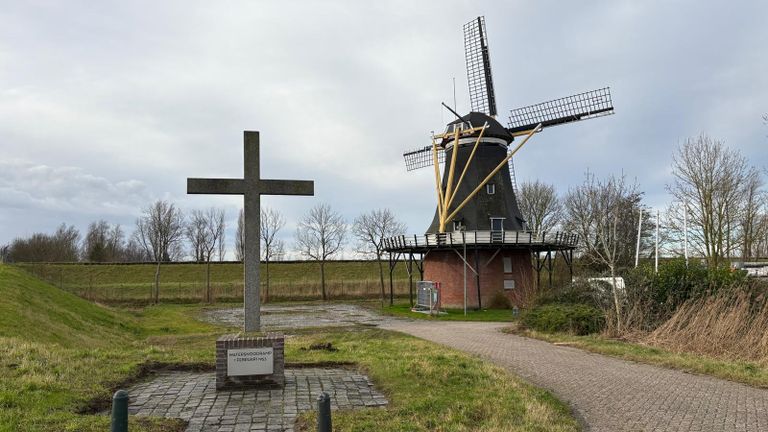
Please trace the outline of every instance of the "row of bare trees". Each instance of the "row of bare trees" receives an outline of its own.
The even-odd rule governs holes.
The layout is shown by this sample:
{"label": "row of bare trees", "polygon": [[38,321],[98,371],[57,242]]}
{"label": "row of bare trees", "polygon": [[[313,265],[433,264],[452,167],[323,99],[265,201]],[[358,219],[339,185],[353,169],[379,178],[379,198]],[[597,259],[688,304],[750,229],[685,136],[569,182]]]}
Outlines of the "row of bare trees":
{"label": "row of bare trees", "polygon": [[678,253],[686,222],[689,243],[695,253],[705,258],[710,267],[717,267],[726,260],[737,257],[746,260],[768,255],[768,201],[761,171],[749,164],[748,160],[737,150],[727,147],[723,142],[703,135],[685,141],[678,149],[673,158],[672,171],[675,180],[666,187],[675,200],[665,214],[666,230]]}
{"label": "row of bare trees", "polygon": [[[686,231],[691,255],[705,258],[710,267],[716,267],[731,259],[748,260],[768,256],[768,198],[764,185],[763,172],[751,164],[738,150],[727,147],[723,142],[703,135],[685,140],[672,156],[672,180],[666,188],[674,200],[663,212],[660,222],[660,246],[669,255],[682,255]],[[642,203],[642,195],[637,184],[630,184],[624,175],[599,179],[588,172],[583,183],[571,189],[560,199],[553,186],[538,181],[522,183],[518,200],[529,229],[536,231],[567,230],[580,235],[582,239],[582,252],[599,267],[609,269],[613,266],[629,266],[632,262],[637,241],[638,218],[642,218],[640,249],[643,256],[652,256],[655,221],[650,209]]]}
{"label": "row of bare trees", "polygon": [[[378,209],[359,215],[350,225],[343,216],[324,202],[313,207],[298,221],[294,237],[294,250],[306,259],[315,261],[319,264],[322,298],[327,300],[326,283],[326,262],[341,254],[348,242],[350,233],[356,241],[356,252],[370,258],[375,259],[378,263],[381,294],[384,299],[384,272],[382,259],[384,238],[406,233],[406,226],[396,218],[390,209]],[[278,237],[278,233],[286,224],[285,218],[279,211],[269,208],[263,208],[260,215],[261,257],[264,262],[265,288],[265,297],[269,297],[269,262],[282,259],[286,252],[285,242]],[[243,211],[239,214],[235,246],[235,254],[238,260],[242,260],[245,252]]]}
{"label": "row of bare trees", "polygon": [[[704,258],[709,268],[714,269],[734,258],[745,260],[768,257],[768,200],[761,171],[755,167],[737,150],[728,147],[721,141],[701,135],[682,142],[673,154],[672,169],[673,181],[666,186],[674,201],[664,212],[658,227],[660,247],[670,256],[682,256],[685,237],[692,257]],[[641,256],[652,257],[655,251],[656,220],[642,201],[643,195],[636,183],[628,182],[624,175],[599,178],[588,172],[582,184],[572,188],[560,199],[552,186],[540,182],[522,183],[518,202],[530,229],[536,231],[560,229],[580,235],[580,260],[595,272],[607,272],[614,282],[609,288],[616,330],[621,333],[623,301],[615,279],[620,269],[632,266],[638,245]],[[638,232],[638,218],[642,229]]]}
{"label": "row of bare trees", "polygon": [[[134,233],[126,240],[123,228],[102,220],[91,223],[82,242],[78,231],[72,226],[62,225],[53,235],[36,234],[28,239],[18,239],[9,245],[0,248],[0,257],[3,261],[18,262],[152,262],[156,265],[152,296],[155,302],[159,301],[159,289],[162,263],[178,261],[187,256],[206,265],[206,300],[212,301],[210,264],[217,257],[222,261],[225,254],[225,214],[221,209],[192,210],[187,218],[178,207],[168,201],[158,200],[145,208],[137,220]],[[298,221],[294,238],[293,250],[306,259],[319,262],[322,298],[327,300],[326,281],[326,262],[341,255],[350,238],[356,241],[355,252],[378,261],[381,294],[384,299],[383,239],[388,237],[405,234],[406,228],[389,209],[377,209],[360,215],[351,223],[327,204],[318,204],[312,208]],[[286,255],[286,242],[278,235],[286,223],[285,217],[276,209],[262,208],[260,217],[261,258],[264,262],[265,296],[269,297],[269,263],[281,259]],[[243,213],[241,209],[238,219],[235,241],[235,258],[241,262],[245,250]]]}

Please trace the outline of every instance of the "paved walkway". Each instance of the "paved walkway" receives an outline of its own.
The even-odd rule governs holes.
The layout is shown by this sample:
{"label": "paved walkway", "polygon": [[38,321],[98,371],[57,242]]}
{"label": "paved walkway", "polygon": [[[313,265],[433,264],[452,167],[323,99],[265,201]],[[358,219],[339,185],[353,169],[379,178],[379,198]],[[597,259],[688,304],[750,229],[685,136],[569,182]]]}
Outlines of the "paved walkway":
{"label": "paved walkway", "polygon": [[[339,327],[363,325],[372,326],[380,325],[392,320],[391,317],[383,316],[370,309],[358,305],[329,303],[329,304],[313,303],[309,304],[269,304],[261,307],[262,312],[261,323],[264,330],[269,331],[296,329],[310,327]],[[201,315],[202,320],[219,325],[235,327],[242,327],[244,316],[243,307],[227,309],[211,309],[204,311]]]}
{"label": "paved walkway", "polygon": [[255,389],[224,391],[215,390],[215,373],[177,372],[163,372],[150,381],[136,385],[128,390],[131,396],[129,407],[129,414],[183,419],[189,421],[186,432],[222,432],[273,431],[292,432],[298,413],[315,409],[317,396],[324,391],[331,396],[332,409],[354,409],[387,405],[385,397],[375,389],[367,377],[351,370],[339,369],[306,368],[302,369],[286,369],[284,389]]}
{"label": "paved walkway", "polygon": [[484,357],[522,377],[533,384],[550,390],[559,398],[572,406],[575,414],[588,431],[697,431],[701,432],[738,431],[768,431],[768,391],[710,377],[630,362],[544,342],[499,332],[504,325],[499,323],[435,322],[393,322],[382,327],[407,333]]}

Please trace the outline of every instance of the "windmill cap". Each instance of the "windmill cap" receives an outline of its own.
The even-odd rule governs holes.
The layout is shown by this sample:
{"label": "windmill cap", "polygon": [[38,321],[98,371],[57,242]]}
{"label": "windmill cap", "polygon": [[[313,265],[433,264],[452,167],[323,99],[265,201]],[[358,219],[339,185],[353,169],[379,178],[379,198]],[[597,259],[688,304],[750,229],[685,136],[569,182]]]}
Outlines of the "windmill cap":
{"label": "windmill cap", "polygon": [[[483,134],[483,137],[490,137],[504,139],[507,143],[512,142],[514,138],[509,131],[494,118],[484,113],[478,112],[471,112],[461,117],[462,118],[449,123],[446,128],[446,132],[450,132],[454,130],[454,126],[463,123],[465,124],[464,128],[475,127],[482,127],[486,122],[488,126]],[[453,138],[444,138],[441,144],[445,145],[453,140]],[[479,132],[477,132],[471,136],[479,135]]]}

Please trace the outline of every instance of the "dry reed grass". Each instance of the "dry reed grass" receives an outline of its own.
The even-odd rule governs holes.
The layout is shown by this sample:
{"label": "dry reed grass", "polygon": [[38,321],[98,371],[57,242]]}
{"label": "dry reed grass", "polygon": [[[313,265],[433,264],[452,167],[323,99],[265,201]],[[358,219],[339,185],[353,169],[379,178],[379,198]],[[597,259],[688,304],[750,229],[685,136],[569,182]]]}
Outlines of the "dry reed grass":
{"label": "dry reed grass", "polygon": [[647,336],[644,342],[680,352],[685,351],[731,360],[743,360],[754,361],[768,366],[768,299],[765,288],[753,286],[686,302],[674,313],[672,317]]}

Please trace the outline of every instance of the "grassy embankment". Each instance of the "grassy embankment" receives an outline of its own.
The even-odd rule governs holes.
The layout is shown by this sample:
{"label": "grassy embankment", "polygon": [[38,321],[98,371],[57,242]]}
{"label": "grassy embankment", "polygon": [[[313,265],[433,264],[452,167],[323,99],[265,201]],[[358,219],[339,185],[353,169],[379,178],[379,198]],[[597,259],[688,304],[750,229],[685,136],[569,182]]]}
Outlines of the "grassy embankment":
{"label": "grassy embankment", "polygon": [[[38,280],[13,267],[0,265],[0,431],[102,431],[108,428],[108,417],[94,414],[95,410],[106,408],[112,391],[141,376],[142,371],[161,366],[211,369],[214,341],[217,335],[228,330],[194,320],[201,307],[186,305],[165,305],[134,310],[105,308],[81,299]],[[579,429],[567,408],[548,393],[525,384],[501,370],[470,356],[421,340],[396,333],[370,328],[351,329],[314,329],[301,332],[287,341],[286,354],[287,362],[352,362],[365,371],[390,400],[388,408],[334,413],[335,430],[402,430],[571,431]],[[131,418],[131,431],[177,431],[183,426],[178,420]],[[339,350],[335,352],[301,350],[315,342],[330,342]],[[304,424],[311,424],[311,414],[303,414]]]}
{"label": "grassy embankment", "polygon": [[[105,303],[148,303],[154,281],[155,265],[151,264],[44,264],[31,263],[16,265],[58,287],[86,298]],[[331,261],[326,264],[326,289],[331,298],[372,298],[380,296],[378,264],[372,261]],[[269,268],[270,285],[268,294],[263,288],[263,295],[269,294],[269,300],[305,300],[318,299],[321,295],[319,267],[316,262],[290,262],[286,263],[270,263]],[[198,302],[205,298],[206,269],[204,264],[185,263],[181,264],[165,264],[161,266],[161,277],[160,300],[168,302]],[[211,263],[212,292],[217,301],[239,301],[242,297],[243,267],[241,263]],[[395,294],[399,296],[407,295],[409,291],[407,275],[404,264],[396,265],[393,277]],[[384,262],[385,278],[385,289],[389,292],[388,266]],[[265,289],[266,267],[262,262],[262,284]]]}

